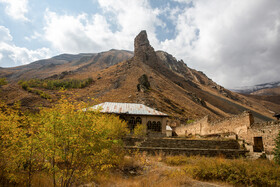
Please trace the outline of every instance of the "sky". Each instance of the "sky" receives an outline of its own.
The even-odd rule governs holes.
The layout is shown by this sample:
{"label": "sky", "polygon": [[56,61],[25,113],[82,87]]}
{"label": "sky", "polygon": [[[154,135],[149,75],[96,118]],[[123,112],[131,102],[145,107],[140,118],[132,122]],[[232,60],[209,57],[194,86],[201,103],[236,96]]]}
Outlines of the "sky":
{"label": "sky", "polygon": [[63,53],[75,54],[80,53],[96,53],[113,49],[134,50],[134,38],[142,30],[146,30],[151,44],[155,50],[163,50],[173,55],[178,60],[182,59],[189,67],[203,72],[210,78],[219,84],[227,88],[235,88],[243,86],[249,86],[261,83],[280,81],[280,0],[274,0],[178,0],[81,0],[0,0],[0,67],[12,67],[27,64],[40,59],[45,59]]}

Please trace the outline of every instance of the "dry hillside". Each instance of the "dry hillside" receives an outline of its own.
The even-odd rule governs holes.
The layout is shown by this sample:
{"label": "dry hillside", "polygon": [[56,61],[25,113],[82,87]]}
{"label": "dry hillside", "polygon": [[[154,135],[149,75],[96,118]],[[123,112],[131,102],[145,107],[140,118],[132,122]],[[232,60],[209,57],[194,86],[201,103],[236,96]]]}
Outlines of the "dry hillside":
{"label": "dry hillside", "polygon": [[258,119],[265,120],[273,120],[271,111],[280,111],[280,103],[274,103],[267,101],[261,101],[257,98],[252,98],[232,92],[218,85],[201,72],[190,68],[181,60],[177,61],[175,57],[163,51],[155,51],[149,42],[147,35],[145,31],[141,31],[135,39],[134,44],[135,48],[134,53],[128,51],[118,50],[111,50],[107,52],[92,54],[68,55],[62,55],[45,60],[38,61],[25,66],[10,68],[4,68],[0,69],[0,77],[6,77],[10,84],[2,86],[0,99],[10,104],[20,100],[23,107],[33,109],[40,105],[44,106],[48,106],[59,98],[62,93],[57,90],[50,90],[42,88],[36,88],[50,95],[52,101],[42,98],[39,95],[26,91],[16,81],[32,79],[55,80],[83,79],[92,78],[93,82],[89,86],[79,89],[70,89],[62,94],[73,94],[76,99],[85,101],[89,101],[89,98],[96,98],[100,102],[110,101],[113,102],[125,102],[142,103],[164,112],[174,118],[183,120],[192,119],[198,119],[208,115],[214,120],[243,112],[245,110],[251,110]]}

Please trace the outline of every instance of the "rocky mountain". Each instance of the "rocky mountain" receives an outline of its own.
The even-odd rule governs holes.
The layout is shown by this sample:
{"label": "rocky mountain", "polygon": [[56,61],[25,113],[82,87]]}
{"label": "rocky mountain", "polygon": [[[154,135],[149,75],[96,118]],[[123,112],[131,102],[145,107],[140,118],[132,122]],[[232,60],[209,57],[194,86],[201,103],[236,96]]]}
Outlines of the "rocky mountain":
{"label": "rocky mountain", "polygon": [[259,95],[280,95],[280,81],[275,81],[277,82],[272,82],[268,83],[260,84],[252,86],[247,86],[238,88],[231,90],[233,91],[244,94]]}
{"label": "rocky mountain", "polygon": [[86,69],[92,71],[96,71],[113,65],[130,58],[133,56],[133,52],[122,50],[116,50],[112,49],[112,50],[106,52],[96,53],[84,53],[75,55],[69,54],[63,54],[47,59],[36,61],[27,65],[20,66],[11,68],[4,68],[0,69],[0,77],[6,77],[9,81],[13,82],[21,80],[36,78],[37,79],[44,79],[50,77],[61,77],[70,74],[74,74],[82,71]]}
{"label": "rocky mountain", "polygon": [[[256,99],[260,101],[267,101],[271,103],[278,104],[280,104],[280,81],[275,81],[277,82],[272,82],[268,83],[260,84],[253,86],[249,86],[238,88],[231,91],[234,91],[240,93],[248,97]],[[276,111],[272,111],[273,114]],[[279,111],[278,111],[275,113],[279,113]]]}
{"label": "rocky mountain", "polygon": [[272,103],[268,101],[260,100],[232,92],[215,83],[202,72],[189,68],[182,60],[178,60],[170,54],[163,51],[157,51],[150,45],[146,31],[141,31],[136,37],[134,41],[134,53],[122,50],[112,50],[105,52],[93,54],[89,54],[69,55],[65,54],[57,56],[47,60],[38,61],[25,66],[0,69],[0,77],[7,77],[9,84],[2,87],[0,99],[9,104],[20,101],[23,107],[30,109],[34,109],[40,105],[47,106],[58,99],[62,93],[54,89],[51,90],[46,87],[36,89],[49,95],[51,100],[41,97],[37,93],[39,92],[25,90],[16,82],[20,80],[27,80],[36,78],[43,80],[81,80],[89,78],[93,80],[90,85],[76,89],[68,89],[62,94],[71,95],[78,100],[89,102],[90,98],[94,98],[101,102],[122,102],[141,103],[157,109],[170,115],[170,119],[179,119],[185,121],[188,119],[198,119],[207,115],[213,120],[215,120],[235,114],[239,114],[245,110],[250,110],[260,120],[273,120],[271,111],[280,111],[280,104]]}

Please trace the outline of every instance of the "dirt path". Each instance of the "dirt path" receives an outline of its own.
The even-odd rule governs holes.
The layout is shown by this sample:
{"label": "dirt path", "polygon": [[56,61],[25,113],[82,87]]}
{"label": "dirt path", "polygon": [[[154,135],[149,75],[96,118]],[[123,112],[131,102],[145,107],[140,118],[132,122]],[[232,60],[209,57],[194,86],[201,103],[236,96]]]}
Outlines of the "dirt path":
{"label": "dirt path", "polygon": [[186,174],[183,170],[183,167],[179,166],[169,166],[154,157],[148,157],[140,161],[143,163],[130,163],[128,167],[123,169],[116,173],[112,174],[108,177],[100,180],[98,185],[94,183],[85,185],[82,186],[87,187],[95,186],[106,187],[164,187],[181,187],[185,186],[198,187],[215,187],[230,186],[230,185],[211,182],[203,182],[195,180],[188,176]]}

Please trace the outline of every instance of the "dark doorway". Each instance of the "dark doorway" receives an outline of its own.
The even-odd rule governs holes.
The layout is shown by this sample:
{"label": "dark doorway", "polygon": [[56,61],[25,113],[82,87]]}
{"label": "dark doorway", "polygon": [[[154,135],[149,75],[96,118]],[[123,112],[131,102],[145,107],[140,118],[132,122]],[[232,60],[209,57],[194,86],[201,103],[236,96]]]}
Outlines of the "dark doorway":
{"label": "dark doorway", "polygon": [[134,117],[131,117],[128,123],[128,126],[130,130],[130,133],[133,134],[135,126],[136,126],[136,121]]}
{"label": "dark doorway", "polygon": [[262,137],[254,137],[254,142],[253,151],[256,152],[260,152],[264,151],[263,142]]}

